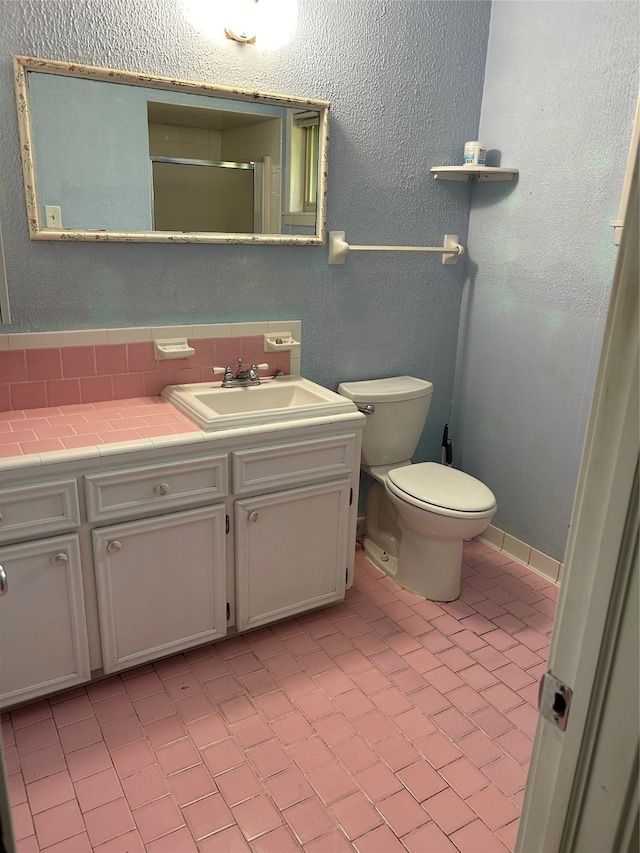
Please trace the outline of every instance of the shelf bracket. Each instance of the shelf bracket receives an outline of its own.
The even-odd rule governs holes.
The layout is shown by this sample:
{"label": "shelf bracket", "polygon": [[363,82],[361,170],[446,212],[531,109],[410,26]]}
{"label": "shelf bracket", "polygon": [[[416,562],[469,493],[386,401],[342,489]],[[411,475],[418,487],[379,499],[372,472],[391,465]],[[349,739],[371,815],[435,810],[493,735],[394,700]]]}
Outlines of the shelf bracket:
{"label": "shelf bracket", "polygon": [[345,231],[329,231],[329,264],[343,264],[348,253],[362,251],[389,252],[412,252],[442,254],[442,264],[455,264],[457,260],[464,252],[464,248],[458,242],[458,235],[445,234],[442,246],[435,247],[413,246],[386,246],[364,245],[350,245],[345,241]]}

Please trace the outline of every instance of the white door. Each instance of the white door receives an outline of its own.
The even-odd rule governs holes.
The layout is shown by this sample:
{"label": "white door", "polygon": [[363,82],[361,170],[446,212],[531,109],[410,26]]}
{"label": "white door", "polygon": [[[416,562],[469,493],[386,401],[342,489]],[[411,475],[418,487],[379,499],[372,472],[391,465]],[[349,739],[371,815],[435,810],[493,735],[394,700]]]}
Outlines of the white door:
{"label": "white door", "polygon": [[638,849],[638,756],[639,734],[638,637],[638,588],[639,324],[638,285],[640,276],[638,258],[638,150],[636,141],[634,173],[611,298],[601,359],[572,517],[565,570],[548,665],[550,672],[573,691],[563,733],[551,719],[539,718],[516,850],[522,853],[569,851],[584,853],[621,853]]}
{"label": "white door", "polygon": [[214,640],[226,634],[225,512],[223,504],[110,526],[93,531],[94,551],[104,671],[112,672]]}
{"label": "white door", "polygon": [[238,500],[235,506],[236,534],[236,577],[237,629],[245,630],[344,599],[347,568],[347,534],[351,480],[341,480]]}

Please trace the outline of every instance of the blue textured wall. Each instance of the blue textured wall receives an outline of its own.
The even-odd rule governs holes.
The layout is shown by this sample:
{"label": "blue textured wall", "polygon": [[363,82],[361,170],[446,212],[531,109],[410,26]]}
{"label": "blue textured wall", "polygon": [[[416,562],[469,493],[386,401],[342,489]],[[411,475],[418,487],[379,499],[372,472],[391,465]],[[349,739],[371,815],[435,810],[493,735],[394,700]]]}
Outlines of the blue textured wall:
{"label": "blue textured wall", "polygon": [[609,222],[617,216],[638,90],[638,4],[623,2],[497,2],[493,4],[480,131],[481,138],[501,151],[503,165],[521,169],[518,184],[483,184],[474,189],[469,235],[469,257],[476,270],[466,288],[462,316],[454,417],[458,465],[486,481],[497,495],[496,525],[555,558],[562,560],[592,395],[617,252]]}
{"label": "blue textured wall", "polygon": [[428,174],[431,164],[458,161],[464,141],[477,135],[490,13],[490,3],[399,0],[299,0],[298,27],[290,43],[273,53],[235,43],[213,44],[185,22],[178,0],[113,0],[0,3],[0,172],[6,185],[0,200],[14,332],[181,322],[249,321],[291,317],[303,319],[303,371],[310,378],[332,387],[341,380],[407,373],[433,380],[436,389],[421,456],[435,459],[452,394],[460,302],[464,281],[464,264],[445,266],[431,256],[351,256],[343,267],[328,266],[326,247],[104,244],[52,244],[28,241],[11,73],[11,54],[25,54],[327,99],[332,105],[328,203],[329,229],[344,229],[351,243],[439,244],[444,233],[458,233],[466,243],[470,190],[467,186],[443,187]]}
{"label": "blue textured wall", "polygon": [[148,93],[144,90],[122,85],[36,73],[29,75],[29,97],[34,145],[33,150],[37,171],[38,198],[41,221],[45,222],[45,205],[61,205],[63,227],[68,229],[81,228],[117,230],[151,230],[153,204],[146,100]]}

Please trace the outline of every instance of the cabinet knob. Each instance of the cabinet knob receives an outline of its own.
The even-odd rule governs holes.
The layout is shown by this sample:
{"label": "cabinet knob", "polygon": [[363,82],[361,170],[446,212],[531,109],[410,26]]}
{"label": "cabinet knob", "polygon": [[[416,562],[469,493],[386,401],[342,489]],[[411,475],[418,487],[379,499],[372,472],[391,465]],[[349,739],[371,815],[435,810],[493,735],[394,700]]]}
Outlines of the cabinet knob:
{"label": "cabinet knob", "polygon": [[61,566],[67,564],[69,559],[67,554],[63,552],[60,552],[53,557],[53,561],[56,565]]}
{"label": "cabinet knob", "polygon": [[156,486],[155,491],[158,496],[164,496],[168,495],[170,491],[170,487],[168,483],[161,483]]}
{"label": "cabinet knob", "polygon": [[113,540],[108,542],[106,550],[111,554],[114,554],[118,552],[122,549],[122,543],[117,540]]}
{"label": "cabinet knob", "polygon": [[8,579],[4,568],[0,564],[0,596],[7,594],[8,590]]}
{"label": "cabinet knob", "polygon": [[250,522],[254,523],[258,521],[260,517],[260,513],[258,511],[254,511],[250,513],[248,518]]}

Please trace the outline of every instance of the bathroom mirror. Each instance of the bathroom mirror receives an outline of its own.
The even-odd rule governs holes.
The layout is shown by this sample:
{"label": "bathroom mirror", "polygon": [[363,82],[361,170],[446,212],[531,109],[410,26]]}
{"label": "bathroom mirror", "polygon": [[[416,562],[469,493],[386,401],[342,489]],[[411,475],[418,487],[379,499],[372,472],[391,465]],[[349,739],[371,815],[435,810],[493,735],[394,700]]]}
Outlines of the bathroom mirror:
{"label": "bathroom mirror", "polygon": [[251,243],[284,245],[322,245],[326,228],[326,193],[329,105],[326,101],[272,94],[16,55],[14,65],[22,162],[30,238],[36,240],[201,243]]}

